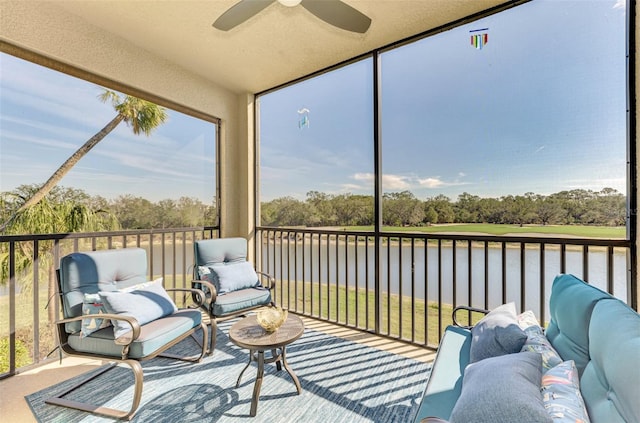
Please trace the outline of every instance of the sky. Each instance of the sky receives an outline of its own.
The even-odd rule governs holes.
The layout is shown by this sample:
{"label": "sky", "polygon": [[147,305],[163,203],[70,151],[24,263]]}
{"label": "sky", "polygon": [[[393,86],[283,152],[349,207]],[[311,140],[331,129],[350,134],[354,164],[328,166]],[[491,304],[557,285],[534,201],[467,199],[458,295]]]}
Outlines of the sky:
{"label": "sky", "polygon": [[[0,54],[0,192],[11,191],[22,184],[43,184],[63,162],[91,137],[116,116],[111,103],[102,103],[98,97],[105,89],[94,84],[68,76],[5,54]],[[83,158],[63,179],[59,185],[69,188],[81,189],[93,196],[97,195],[113,200],[122,194],[145,198],[154,202],[166,199],[178,199],[183,196],[196,198],[207,204],[212,204],[215,193],[215,152],[216,128],[214,124],[167,109],[168,120],[154,131],[151,136],[135,135],[123,122]]]}
{"label": "sky", "polygon": [[[538,0],[381,54],[382,93],[381,123],[383,191],[387,192],[410,191],[422,199],[443,194],[454,200],[463,192],[484,197],[497,197],[532,192],[545,195],[572,189],[600,190],[608,186],[626,195],[626,75],[625,2],[616,0]],[[302,200],[310,190],[334,194],[373,194],[373,158],[372,59],[365,60],[260,98],[261,194],[263,201],[287,195]],[[484,28],[489,41],[479,50],[470,44],[471,31]],[[309,125],[297,125],[306,113]]]}
{"label": "sky", "polygon": [[[545,195],[564,190],[613,188],[626,194],[625,0],[535,0],[521,6],[381,54],[382,84],[381,123],[383,190],[387,192],[411,191],[421,200],[443,194],[454,200],[463,192],[488,198],[532,192]],[[260,192],[262,201],[288,196],[303,200],[308,192],[374,194],[372,59],[368,59],[260,97]],[[99,86],[0,53],[0,192],[10,191],[23,184],[42,184],[76,149],[114,117],[112,105],[99,102]],[[139,196],[154,201],[190,196],[210,204],[215,194],[215,125],[169,110],[169,120],[150,137],[136,136],[123,123],[78,163],[60,184],[110,199],[123,195]],[[478,50],[470,42],[471,31],[487,28],[488,43]],[[298,125],[305,114],[309,125]]]}

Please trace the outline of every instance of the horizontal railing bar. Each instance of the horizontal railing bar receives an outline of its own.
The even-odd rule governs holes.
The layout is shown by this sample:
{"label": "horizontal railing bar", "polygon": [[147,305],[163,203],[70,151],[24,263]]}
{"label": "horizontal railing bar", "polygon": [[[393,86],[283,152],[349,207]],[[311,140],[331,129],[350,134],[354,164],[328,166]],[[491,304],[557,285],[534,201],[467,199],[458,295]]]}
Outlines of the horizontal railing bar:
{"label": "horizontal railing bar", "polygon": [[[125,248],[135,243],[136,248],[147,244],[150,277],[159,274],[164,277],[167,289],[187,285],[193,263],[188,261],[187,245],[198,239],[218,238],[219,226],[126,230],[103,232],[85,232],[42,234],[0,235],[0,250],[6,254],[5,270],[1,281],[3,304],[1,320],[7,324],[0,328],[4,342],[8,343],[8,348],[0,358],[7,371],[0,374],[0,379],[12,376],[20,369],[31,367],[51,360],[45,353],[52,350],[55,345],[55,335],[50,332],[50,324],[45,325],[45,317],[49,323],[58,318],[60,311],[54,272],[59,266],[62,254],[80,251],[80,249],[103,250],[115,248],[121,244]],[[20,299],[18,290],[31,294],[31,300]],[[25,346],[28,350],[28,358],[23,351]],[[49,309],[45,313],[44,299]],[[46,299],[42,297],[46,288]],[[154,266],[154,258],[159,266]],[[31,312],[24,307],[32,308]],[[17,261],[20,254],[19,267]]]}
{"label": "horizontal railing bar", "polygon": [[[613,247],[631,247],[631,241],[626,239],[592,238],[566,237],[557,237],[515,236],[501,236],[495,235],[467,234],[429,233],[411,232],[381,232],[380,235],[388,239],[394,238],[443,240],[460,241],[508,243],[543,244],[577,245]],[[300,234],[302,233],[309,234],[367,236],[374,237],[376,232],[370,231],[355,231],[319,229],[309,228],[302,229],[292,228],[284,228],[264,226],[258,226],[255,231],[270,231]]]}
{"label": "horizontal railing bar", "polygon": [[216,226],[207,226],[205,227],[190,227],[178,228],[156,229],[140,229],[105,232],[76,232],[66,233],[44,234],[5,235],[0,235],[0,243],[7,242],[12,242],[54,240],[72,239],[95,238],[136,235],[155,234],[170,234],[179,232],[202,231],[214,232],[220,228]]}
{"label": "horizontal railing bar", "polygon": [[[588,281],[592,252],[599,255],[606,254],[604,268],[597,268],[607,276],[604,289],[614,289],[614,267],[620,275],[620,264],[616,249],[630,251],[631,240],[550,236],[501,236],[481,234],[461,234],[410,232],[362,231],[319,228],[284,228],[260,226],[256,229],[256,253],[268,256],[274,252],[280,262],[293,263],[293,267],[271,269],[295,310],[301,308],[304,314],[336,324],[365,330],[375,334],[420,346],[435,347],[446,325],[450,324],[449,308],[461,304],[477,303],[487,309],[501,302],[515,301],[520,309],[533,308],[544,322],[547,317],[547,301],[548,272],[564,273],[568,270],[576,272],[586,269],[585,274],[578,276]],[[379,262],[369,255],[369,251],[381,252]],[[572,256],[572,266],[567,270],[567,255]],[[418,267],[423,277],[417,278]],[[305,261],[308,253],[311,259],[309,263]]]}

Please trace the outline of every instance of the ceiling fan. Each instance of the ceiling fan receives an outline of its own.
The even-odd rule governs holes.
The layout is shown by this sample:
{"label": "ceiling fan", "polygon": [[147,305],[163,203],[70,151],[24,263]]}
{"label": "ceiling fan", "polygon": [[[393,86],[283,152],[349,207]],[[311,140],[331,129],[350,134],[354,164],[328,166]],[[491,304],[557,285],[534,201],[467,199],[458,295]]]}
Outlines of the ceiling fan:
{"label": "ceiling fan", "polygon": [[227,31],[242,23],[257,14],[271,4],[277,2],[287,7],[302,6],[317,17],[332,25],[345,30],[360,33],[365,33],[368,29],[371,23],[371,19],[352,7],[339,0],[242,0],[230,8],[219,17],[213,24],[214,27],[223,31]]}

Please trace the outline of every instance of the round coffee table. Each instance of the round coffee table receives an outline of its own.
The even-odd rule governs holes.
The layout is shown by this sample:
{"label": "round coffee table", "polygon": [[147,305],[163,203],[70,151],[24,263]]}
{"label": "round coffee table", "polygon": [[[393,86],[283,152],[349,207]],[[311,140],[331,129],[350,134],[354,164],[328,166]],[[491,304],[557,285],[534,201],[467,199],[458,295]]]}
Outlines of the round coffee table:
{"label": "round coffee table", "polygon": [[[236,389],[240,384],[242,375],[253,361],[257,361],[258,365],[257,375],[254,386],[250,415],[255,417],[264,373],[264,363],[275,363],[279,372],[283,366],[293,380],[298,394],[302,393],[299,380],[286,361],[286,346],[290,344],[301,337],[304,331],[304,325],[301,319],[297,316],[289,314],[287,319],[279,329],[273,332],[267,332],[258,324],[255,315],[248,316],[233,324],[229,331],[229,336],[232,342],[240,347],[249,349],[249,361],[240,374],[237,380]],[[272,357],[266,360],[264,354],[267,349],[271,351]]]}

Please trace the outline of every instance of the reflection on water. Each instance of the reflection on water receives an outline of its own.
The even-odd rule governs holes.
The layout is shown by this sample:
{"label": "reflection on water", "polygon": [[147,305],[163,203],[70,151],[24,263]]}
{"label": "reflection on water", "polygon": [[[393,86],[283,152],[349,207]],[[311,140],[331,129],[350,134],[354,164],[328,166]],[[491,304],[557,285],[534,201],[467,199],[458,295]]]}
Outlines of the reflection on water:
{"label": "reflection on water", "polygon": [[[426,252],[423,244],[416,245],[413,251],[409,245],[381,245],[381,291],[410,296],[413,292],[417,299],[424,299],[426,294],[429,301],[437,300],[439,293],[445,303],[453,303],[454,290],[457,304],[470,304],[480,307],[484,306],[485,282],[490,307],[501,304],[505,301],[519,301],[524,288],[525,303],[536,307],[540,302],[541,260],[544,262],[545,303],[547,303],[553,279],[561,270],[561,252],[559,248],[545,248],[543,255],[538,247],[526,248],[522,259],[520,248],[505,248],[504,253],[501,248],[488,248],[486,254],[483,246],[472,246],[470,255],[467,245],[456,245],[454,258],[452,246],[443,245],[438,256],[438,246],[429,245]],[[276,246],[263,244],[264,267],[278,279],[319,282],[354,287],[374,289],[374,245],[359,245],[340,243],[331,243],[327,252],[327,244],[323,243],[321,249],[315,243],[312,250],[308,243],[288,246],[281,247],[278,242]],[[606,291],[607,271],[607,250],[594,248],[589,253],[589,281],[594,285]],[[626,301],[627,259],[624,249],[619,249],[613,254],[614,294]],[[566,250],[566,272],[582,277],[583,256],[582,251]],[[503,262],[506,282],[503,287]]]}
{"label": "reflection on water", "polygon": [[[503,253],[501,248],[489,248],[485,258],[485,248],[472,246],[470,259],[467,245],[456,245],[454,259],[452,246],[442,244],[440,256],[436,245],[429,245],[425,260],[425,247],[417,244],[413,251],[409,245],[391,244],[390,248],[386,244],[381,247],[381,291],[410,296],[413,292],[417,299],[424,299],[426,294],[429,301],[437,300],[440,293],[444,302],[452,303],[455,289],[457,304],[470,304],[480,307],[484,306],[485,286],[485,272],[487,276],[487,294],[490,306],[501,304],[503,300],[519,302],[521,291],[521,250],[517,248],[505,248],[504,268],[506,277],[505,290],[502,285]],[[278,279],[337,284],[345,286],[374,289],[374,245],[359,245],[339,243],[322,244],[322,248],[305,244],[293,242],[289,245],[267,244],[262,245],[263,268]],[[561,251],[556,248],[546,248],[542,256],[539,248],[527,248],[524,252],[524,290],[526,303],[536,307],[540,302],[541,259],[544,259],[545,304],[551,289],[551,284],[561,267]],[[188,278],[192,273],[193,249],[191,244],[175,246],[155,244],[149,255],[154,277],[173,274],[182,275],[185,270]],[[594,248],[589,254],[589,281],[594,285],[606,291],[607,269],[607,250]],[[614,295],[626,301],[627,259],[624,249],[617,249],[613,255]],[[582,277],[583,252],[566,250],[566,272]],[[0,295],[8,295],[9,286],[0,286]],[[469,274],[471,274],[471,289],[469,289]],[[46,289],[46,284],[41,284],[42,288]]]}

